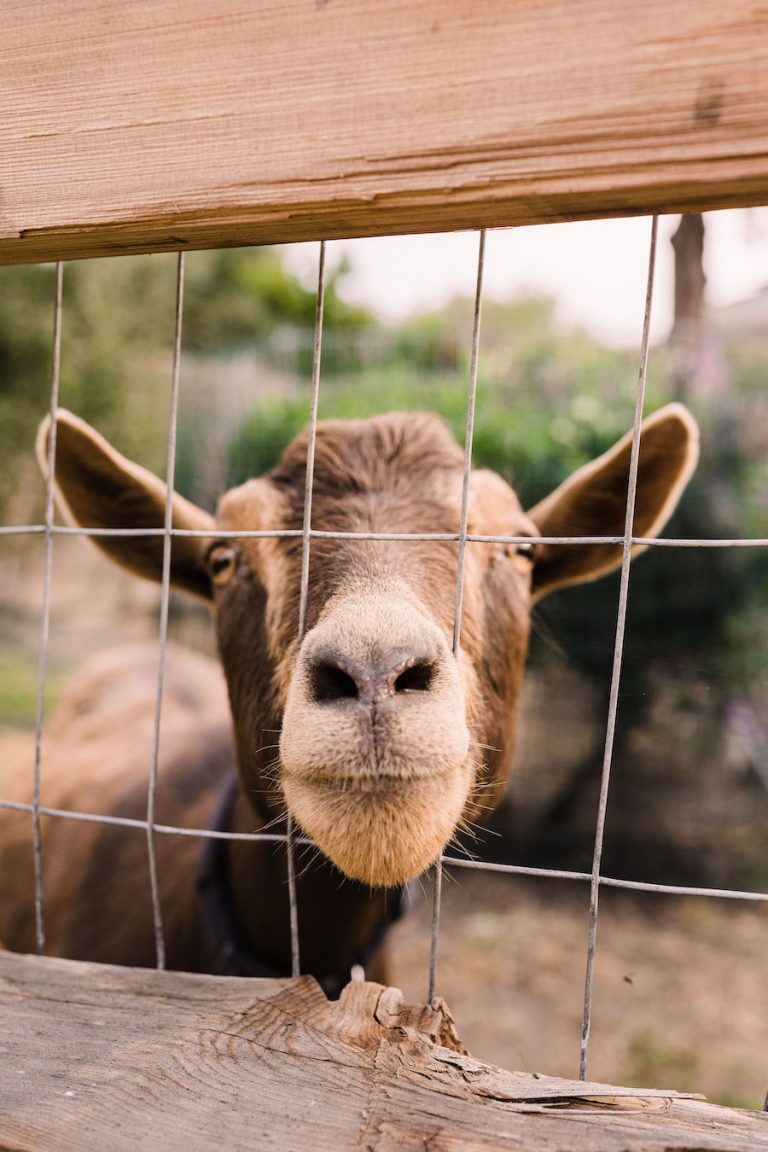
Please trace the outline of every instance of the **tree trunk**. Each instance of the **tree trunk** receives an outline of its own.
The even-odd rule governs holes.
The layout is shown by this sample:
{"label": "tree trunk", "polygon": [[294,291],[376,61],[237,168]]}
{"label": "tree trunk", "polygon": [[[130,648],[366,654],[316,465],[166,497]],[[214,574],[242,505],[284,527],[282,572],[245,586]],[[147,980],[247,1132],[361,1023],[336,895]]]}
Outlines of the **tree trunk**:
{"label": "tree trunk", "polygon": [[699,385],[703,371],[705,323],[705,293],[706,279],[703,264],[705,229],[702,213],[683,215],[671,241],[674,252],[674,316],[670,339],[674,391],[677,398],[685,400]]}

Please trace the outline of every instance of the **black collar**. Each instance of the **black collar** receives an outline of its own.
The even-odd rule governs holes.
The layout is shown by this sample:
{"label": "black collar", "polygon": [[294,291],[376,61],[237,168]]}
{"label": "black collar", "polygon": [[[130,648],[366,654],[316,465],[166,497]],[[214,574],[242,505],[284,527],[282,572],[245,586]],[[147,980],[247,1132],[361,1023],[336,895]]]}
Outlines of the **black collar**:
{"label": "black collar", "polygon": [[[224,975],[273,978],[290,977],[290,969],[279,967],[255,956],[237,917],[228,878],[227,857],[228,840],[223,838],[206,838],[200,857],[197,880],[197,889],[201,904],[204,926],[213,951],[215,971]],[[367,947],[355,963],[364,969],[369,965],[390,926],[403,915],[410,901],[409,887],[405,885],[395,891],[385,914],[379,922]],[[238,779],[234,778],[229,781],[220,800],[212,831],[229,832],[239,787]],[[321,977],[318,981],[329,998],[336,998],[351,978],[350,970]]]}

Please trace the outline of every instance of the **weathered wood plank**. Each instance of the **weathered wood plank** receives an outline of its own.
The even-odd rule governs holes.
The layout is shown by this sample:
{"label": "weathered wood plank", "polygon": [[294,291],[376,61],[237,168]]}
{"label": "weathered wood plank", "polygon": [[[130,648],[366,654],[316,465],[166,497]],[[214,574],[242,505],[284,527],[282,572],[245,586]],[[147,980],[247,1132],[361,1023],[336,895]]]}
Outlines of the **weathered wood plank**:
{"label": "weathered wood plank", "polygon": [[142,0],[130,5],[111,0],[16,0],[4,19],[0,97],[5,113],[0,122],[0,263],[155,250],[504,225],[610,215],[748,205],[768,200],[765,109],[768,104],[768,9],[749,0],[645,0],[484,0],[294,0],[244,5],[237,0]]}
{"label": "weathered wood plank", "polygon": [[339,1003],[328,1002],[313,980],[243,980],[119,968],[0,953],[0,1148],[21,1152],[154,1150],[189,1152],[213,1148],[321,1152],[424,1152],[492,1152],[517,1148],[538,1152],[567,1148],[576,1152],[656,1152],[688,1149],[757,1152],[768,1147],[768,1119],[665,1093],[567,1081],[499,1070],[464,1055],[445,1006],[436,1000],[431,1008],[404,1006],[398,991],[371,984],[351,984]]}

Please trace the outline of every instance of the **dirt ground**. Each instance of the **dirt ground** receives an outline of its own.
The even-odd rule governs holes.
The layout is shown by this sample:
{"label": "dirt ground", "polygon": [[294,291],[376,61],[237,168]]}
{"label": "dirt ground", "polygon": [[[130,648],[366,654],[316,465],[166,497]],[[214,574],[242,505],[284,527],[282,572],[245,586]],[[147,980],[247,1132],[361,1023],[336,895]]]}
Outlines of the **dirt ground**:
{"label": "dirt ground", "polygon": [[[606,890],[601,898],[592,1025],[587,1073],[590,1079],[637,1086],[667,1088],[704,1093],[713,1101],[741,1107],[762,1108],[768,1087],[768,1002],[764,974],[768,927],[768,907],[714,899],[620,894]],[[456,870],[444,884],[436,991],[448,1000],[464,1042],[474,1056],[503,1067],[574,1078],[578,1073],[586,951],[588,891],[572,882],[524,879]],[[428,894],[392,934],[393,981],[415,1002],[426,998],[432,897]]]}

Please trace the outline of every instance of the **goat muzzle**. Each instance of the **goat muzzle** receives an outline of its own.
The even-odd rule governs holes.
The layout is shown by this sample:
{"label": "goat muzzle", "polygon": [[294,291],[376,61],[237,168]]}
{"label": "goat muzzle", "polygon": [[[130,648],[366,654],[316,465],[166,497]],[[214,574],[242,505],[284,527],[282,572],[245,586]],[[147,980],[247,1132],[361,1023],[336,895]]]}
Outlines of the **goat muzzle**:
{"label": "goat muzzle", "polygon": [[289,689],[280,743],[282,788],[291,813],[327,856],[350,877],[376,885],[397,885],[420,873],[434,860],[453,834],[466,802],[473,780],[464,694],[458,668],[442,630],[415,605],[406,599],[370,595],[344,598],[331,606],[301,645]]}

